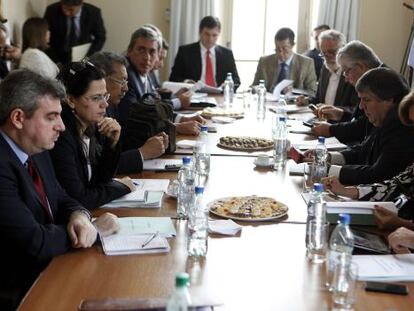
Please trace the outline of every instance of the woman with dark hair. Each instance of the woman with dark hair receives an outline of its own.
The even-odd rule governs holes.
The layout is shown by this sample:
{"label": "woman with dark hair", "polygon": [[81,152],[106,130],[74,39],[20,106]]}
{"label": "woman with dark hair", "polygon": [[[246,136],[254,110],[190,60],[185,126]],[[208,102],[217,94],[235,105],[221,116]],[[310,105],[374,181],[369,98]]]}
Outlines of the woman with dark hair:
{"label": "woman with dark hair", "polygon": [[60,183],[70,196],[76,199],[89,209],[95,208],[105,204],[134,190],[134,186],[132,181],[128,176],[118,180],[113,179],[119,159],[120,153],[119,139],[121,128],[117,121],[105,116],[109,95],[106,90],[104,73],[88,62],[73,62],[63,68],[58,77],[66,87],[67,93],[67,101],[63,105],[62,116],[66,129],[59,138],[51,154],[57,177]]}
{"label": "woman with dark hair", "polygon": [[47,21],[42,18],[34,17],[29,19],[24,23],[22,31],[23,46],[22,51],[23,53],[20,62],[19,68],[25,68],[50,78],[55,78],[59,71],[57,66],[44,52],[48,46],[49,42],[50,34]]}
{"label": "woman with dark hair", "polygon": [[[414,231],[414,162],[400,173],[390,179],[381,182],[370,184],[363,184],[355,186],[344,186],[336,179],[328,178],[325,182],[328,188],[334,193],[348,197],[355,200],[370,201],[392,201],[398,199],[401,208],[399,210],[398,215],[380,206],[375,207],[374,215],[377,223],[380,228],[393,229],[403,226],[408,228]],[[399,106],[399,116],[402,122],[407,126],[414,126],[414,90],[405,96],[402,100]]]}

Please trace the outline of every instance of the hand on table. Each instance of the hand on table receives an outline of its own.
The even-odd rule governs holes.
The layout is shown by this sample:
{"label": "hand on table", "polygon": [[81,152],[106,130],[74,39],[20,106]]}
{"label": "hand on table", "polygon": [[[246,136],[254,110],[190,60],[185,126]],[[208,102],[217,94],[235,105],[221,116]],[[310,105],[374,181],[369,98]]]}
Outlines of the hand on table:
{"label": "hand on table", "polygon": [[150,137],[139,149],[144,160],[149,159],[157,158],[158,157],[165,153],[165,150],[168,146],[169,139],[167,134],[163,132],[162,132],[158,134],[158,135]]}
{"label": "hand on table", "polygon": [[119,223],[118,218],[116,215],[107,212],[97,218],[94,222],[94,224],[97,229],[97,230],[101,236],[105,237],[115,233],[119,231],[120,227]]}
{"label": "hand on table", "polygon": [[400,228],[399,228],[388,236],[388,241],[391,248],[397,253],[409,253],[408,247],[409,248],[414,248],[414,231],[408,229],[403,227],[402,227]]}
{"label": "hand on table", "polygon": [[87,248],[93,245],[96,240],[97,236],[97,232],[95,228],[85,213],[80,211],[76,211],[71,214],[69,222],[67,226],[67,230],[72,244],[72,247],[77,248]]}

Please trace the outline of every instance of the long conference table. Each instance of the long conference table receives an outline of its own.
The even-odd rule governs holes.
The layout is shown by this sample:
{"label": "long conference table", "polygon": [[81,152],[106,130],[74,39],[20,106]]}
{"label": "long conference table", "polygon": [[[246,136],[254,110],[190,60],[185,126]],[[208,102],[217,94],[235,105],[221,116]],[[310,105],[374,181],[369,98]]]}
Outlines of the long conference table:
{"label": "long conference table", "polygon": [[[74,251],[55,257],[33,285],[20,306],[20,310],[77,310],[82,300],[114,298],[168,298],[174,289],[174,279],[177,272],[187,271],[190,276],[190,292],[193,300],[202,303],[221,303],[213,310],[332,310],[331,294],[324,287],[325,274],[324,265],[312,264],[306,259],[305,228],[307,213],[306,206],[300,194],[302,187],[302,177],[289,176],[288,170],[258,169],[252,162],[257,153],[238,152],[221,149],[216,146],[219,137],[226,135],[271,137],[272,112],[267,111],[266,119],[260,122],[256,120],[254,110],[247,110],[245,118],[230,124],[215,124],[217,132],[208,135],[208,144],[211,155],[211,171],[206,185],[204,198],[206,202],[219,198],[237,195],[262,195],[271,197],[286,204],[289,208],[288,215],[275,221],[267,222],[237,222],[243,226],[241,233],[233,238],[210,234],[208,241],[208,253],[206,258],[197,259],[186,256],[186,221],[176,219],[176,200],[164,196],[162,207],[158,209],[95,209],[94,216],[110,211],[120,217],[131,216],[164,216],[172,218],[177,230],[177,236],[169,240],[171,248],[170,253],[139,255],[105,256],[100,246]],[[410,292],[408,296],[400,296],[363,291],[363,282],[358,282],[357,299],[354,310],[414,310],[414,284],[407,283]],[[140,178],[175,179],[177,172],[157,172],[145,171],[130,177]],[[289,134],[289,140],[296,141],[314,139],[314,137],[301,134]],[[189,151],[178,149],[174,155],[165,155],[164,158],[180,158]],[[306,113],[292,117],[306,119]],[[197,139],[189,136],[181,136],[177,139]]]}

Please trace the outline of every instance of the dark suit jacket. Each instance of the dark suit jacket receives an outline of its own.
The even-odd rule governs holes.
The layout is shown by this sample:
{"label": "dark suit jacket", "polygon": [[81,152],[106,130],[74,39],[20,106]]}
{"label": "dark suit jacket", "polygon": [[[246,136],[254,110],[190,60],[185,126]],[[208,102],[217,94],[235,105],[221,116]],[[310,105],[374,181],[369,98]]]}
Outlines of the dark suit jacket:
{"label": "dark suit jacket", "polygon": [[414,136],[414,130],[402,124],[398,117],[398,108],[396,107],[389,111],[382,127],[374,128],[361,144],[352,147],[342,152],[343,156],[345,157],[346,163],[341,169],[339,178],[342,184],[363,184],[377,182],[393,177],[403,170],[414,161],[414,144],[412,143]]}
{"label": "dark suit jacket", "polygon": [[96,208],[130,192],[129,188],[123,184],[112,179],[116,172],[117,167],[120,155],[120,146],[114,150],[110,147],[108,142],[96,131],[95,134],[96,142],[100,151],[95,163],[91,163],[92,174],[91,178],[88,182],[87,160],[82,149],[82,143],[79,137],[75,117],[66,104],[63,109],[62,116],[66,129],[60,136],[54,148],[50,152],[57,177],[60,183],[69,195],[81,202],[86,208],[91,209]]}
{"label": "dark suit jacket", "polygon": [[318,81],[320,78],[320,74],[323,67],[324,60],[320,55],[321,52],[315,48],[307,51],[302,55],[304,55],[308,57],[313,59],[314,63],[315,71]]}
{"label": "dark suit jacket", "polygon": [[[334,106],[337,106],[343,108],[345,112],[343,118],[339,121],[349,121],[352,117],[355,110],[359,103],[359,99],[354,87],[352,85],[345,81],[345,76],[341,75],[336,93],[334,102]],[[324,65],[320,73],[316,95],[312,101],[315,103],[324,103],[330,77],[330,72]]]}
{"label": "dark suit jacket", "polygon": [[[60,2],[56,2],[47,7],[44,17],[48,22],[51,35],[50,38],[50,48],[46,51],[50,58],[56,63],[62,63],[64,64],[71,61],[71,52],[64,52],[65,43],[68,31],[66,17],[62,12]],[[83,3],[80,19],[80,35],[78,39],[78,44],[82,44],[91,42],[92,44],[87,54],[89,56],[96,52],[101,50],[106,40],[106,32],[101,14],[101,10],[91,4]]]}
{"label": "dark suit jacket", "polygon": [[[138,148],[135,149],[127,150],[121,152],[120,158],[119,160],[117,174],[127,174],[141,172],[143,168],[142,156]],[[117,106],[108,106],[107,111],[107,116],[111,117],[115,119],[119,122],[119,112]]]}
{"label": "dark suit jacket", "polygon": [[[188,78],[196,81],[200,80],[202,69],[201,50],[199,41],[191,44],[180,46],[177,54],[175,60],[169,80],[172,81],[181,82]],[[217,45],[215,46],[216,64],[216,74],[215,78],[217,86],[220,86],[225,80],[228,72],[231,72],[235,87],[236,90],[240,84],[240,80],[235,63],[233,54],[231,50],[221,46]]]}
{"label": "dark suit jacket", "polygon": [[67,223],[72,212],[83,209],[80,204],[67,195],[58,183],[48,153],[43,152],[32,156],[33,161],[37,167],[42,178],[50,207],[54,216],[54,224],[50,223],[41,205],[40,200],[34,187],[33,182],[27,170],[1,135],[0,137],[0,240],[3,250],[0,260],[0,291],[5,290],[24,294],[40,272],[54,256],[64,253],[70,249],[70,241],[66,230]]}

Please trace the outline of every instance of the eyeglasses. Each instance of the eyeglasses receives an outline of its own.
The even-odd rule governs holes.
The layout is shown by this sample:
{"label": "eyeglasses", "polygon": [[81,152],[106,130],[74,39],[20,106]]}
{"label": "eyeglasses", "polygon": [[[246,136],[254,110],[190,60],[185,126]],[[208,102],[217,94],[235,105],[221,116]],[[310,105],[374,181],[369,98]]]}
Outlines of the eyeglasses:
{"label": "eyeglasses", "polygon": [[86,97],[86,95],[84,98],[92,102],[96,103],[100,103],[104,101],[107,102],[110,98],[110,94],[108,93],[104,93],[106,94],[99,94]]}
{"label": "eyeglasses", "polygon": [[147,54],[152,58],[157,56],[158,52],[156,49],[143,47],[144,46],[138,46],[133,49],[140,55],[147,55]]}
{"label": "eyeglasses", "polygon": [[322,52],[322,50],[319,54],[320,57],[324,58],[328,56],[336,56],[338,51],[338,49],[334,49],[336,50],[329,50],[325,52]]}
{"label": "eyeglasses", "polygon": [[355,65],[351,65],[353,66],[347,67],[349,68],[342,66],[343,71],[343,75],[345,76],[349,74],[350,71],[354,68],[355,68]]}
{"label": "eyeglasses", "polygon": [[120,85],[122,87],[126,86],[128,84],[128,80],[126,79],[121,80],[114,78],[110,76],[108,76],[108,80],[109,79]]}
{"label": "eyeglasses", "polygon": [[69,69],[70,74],[75,75],[80,72],[87,68],[88,66],[94,68],[95,68],[94,64],[93,64],[86,59],[83,60],[79,62],[72,62],[70,65],[70,71]]}

